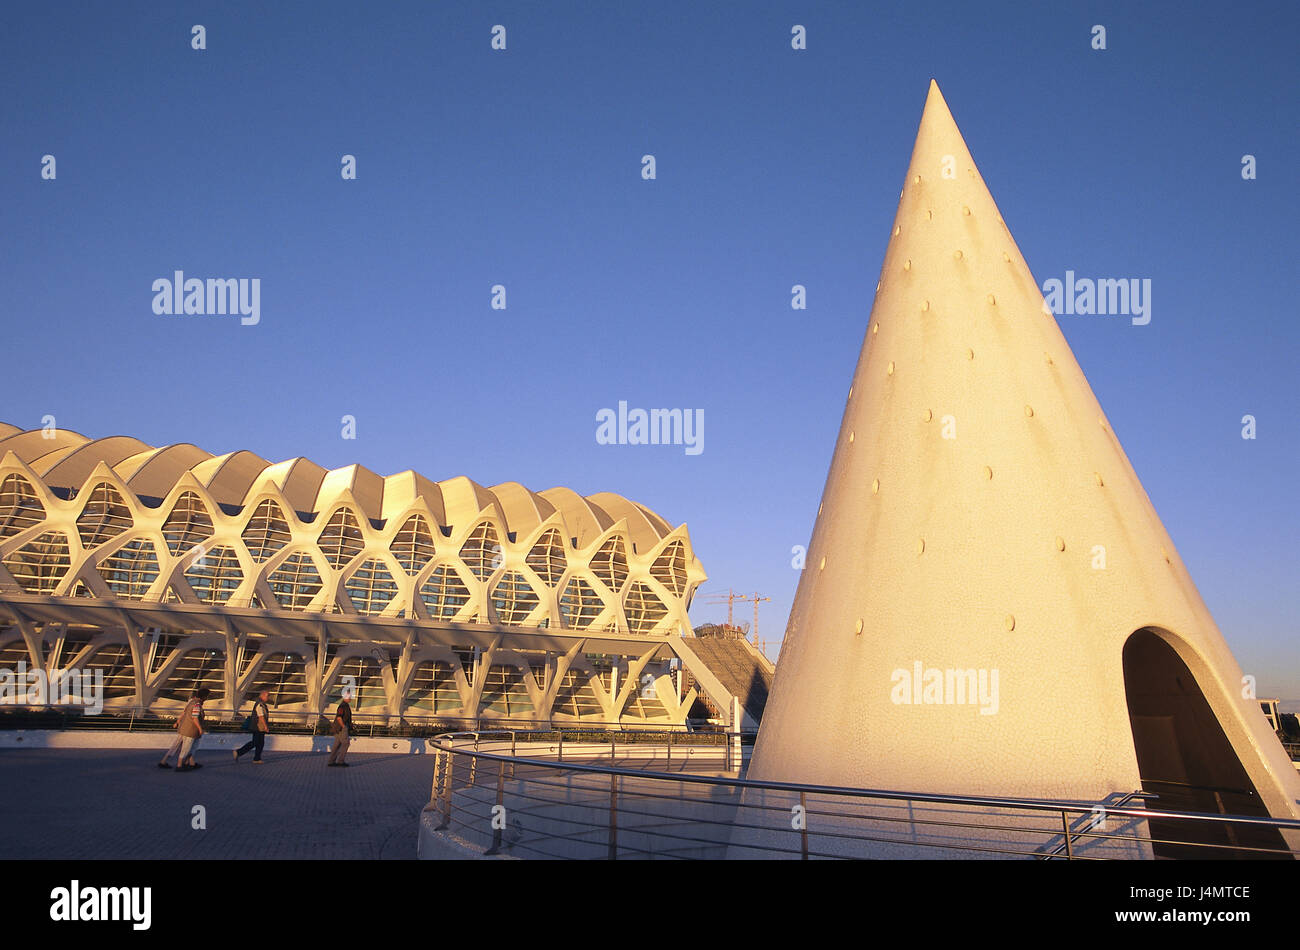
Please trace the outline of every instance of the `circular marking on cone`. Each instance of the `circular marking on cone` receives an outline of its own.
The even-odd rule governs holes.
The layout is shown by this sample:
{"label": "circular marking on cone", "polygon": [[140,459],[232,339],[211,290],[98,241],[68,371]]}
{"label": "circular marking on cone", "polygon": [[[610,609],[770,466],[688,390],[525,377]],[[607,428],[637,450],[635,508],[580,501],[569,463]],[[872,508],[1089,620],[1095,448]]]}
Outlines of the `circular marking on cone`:
{"label": "circular marking on cone", "polygon": [[878,321],[873,324],[872,331],[873,335],[878,333],[879,327]]}
{"label": "circular marking on cone", "polygon": [[927,408],[923,414],[923,421],[928,422],[932,421],[933,415],[932,410]]}
{"label": "circular marking on cone", "polygon": [[955,251],[953,256],[955,261],[961,261],[963,258],[963,253],[960,249]]}
{"label": "circular marking on cone", "polygon": [[932,210],[927,209],[927,220],[932,220],[934,215]]}
{"label": "circular marking on cone", "polygon": [[1044,354],[1046,362],[1048,366],[1054,365],[1053,359],[1050,355],[1045,353]]}
{"label": "circular marking on cone", "polygon": [[864,621],[860,618],[859,618],[856,623],[855,635],[861,635],[864,627]]}
{"label": "circular marking on cone", "polygon": [[826,563],[826,558],[824,555],[820,562],[819,570],[824,570]]}
{"label": "circular marking on cone", "polygon": [[973,360],[974,356],[973,349],[967,348],[966,352],[966,356],[968,360]]}
{"label": "circular marking on cone", "polygon": [[930,309],[930,300],[925,300],[920,308],[922,312],[928,312]]}
{"label": "circular marking on cone", "polygon": [[985,480],[991,480],[993,476],[992,467],[985,465],[982,470],[982,474]]}
{"label": "circular marking on cone", "polygon": [[917,554],[919,555],[924,553],[925,547],[925,540],[922,538],[918,539],[917,546]]}
{"label": "circular marking on cone", "polygon": [[874,479],[871,488],[874,495],[879,492],[880,483],[879,479]]}
{"label": "circular marking on cone", "polygon": [[1005,262],[1010,263],[1011,259],[1008,253],[1004,252],[1003,251],[1002,258]]}
{"label": "circular marking on cone", "polygon": [[1009,631],[1013,631],[1015,627],[1015,619],[1013,615],[1008,614],[1004,619],[1005,628]]}
{"label": "circular marking on cone", "polygon": [[851,431],[849,437],[849,442],[852,443],[855,441],[855,432]]}
{"label": "circular marking on cone", "polygon": [[[898,236],[901,231],[901,226],[896,225],[893,231],[893,236]],[[901,198],[901,193],[900,196]]]}
{"label": "circular marking on cone", "polygon": [[1096,483],[1099,487],[1104,487],[1104,481],[1102,476],[1099,472],[1094,472],[1094,475]]}
{"label": "circular marking on cone", "polygon": [[920,175],[915,175],[913,178],[913,184],[919,185],[922,180]]}
{"label": "circular marking on cone", "polygon": [[906,260],[903,266],[903,270],[906,272],[910,271],[912,264],[911,259]]}
{"label": "circular marking on cone", "polygon": [[1059,552],[1063,552],[1066,546],[1063,538],[1058,535],[1055,539],[1055,544],[1056,548]]}
{"label": "circular marking on cone", "polygon": [[1025,405],[1024,410],[1026,417],[1034,417],[1034,411],[1031,405]]}
{"label": "circular marking on cone", "polygon": [[988,304],[992,305],[996,305],[996,298],[991,292],[986,298]]}
{"label": "circular marking on cone", "polygon": [[889,361],[887,368],[887,375],[892,376],[894,372],[895,367],[895,363],[893,361]]}
{"label": "circular marking on cone", "polygon": [[963,216],[971,216],[971,211],[969,206],[963,206]]}

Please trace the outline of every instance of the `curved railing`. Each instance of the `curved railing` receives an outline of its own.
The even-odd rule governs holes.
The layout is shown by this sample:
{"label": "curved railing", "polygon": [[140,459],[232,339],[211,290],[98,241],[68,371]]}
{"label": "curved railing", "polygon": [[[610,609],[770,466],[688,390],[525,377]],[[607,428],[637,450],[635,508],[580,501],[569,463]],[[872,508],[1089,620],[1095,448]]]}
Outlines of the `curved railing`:
{"label": "curved railing", "polygon": [[1300,820],[1165,810],[1134,802],[1159,797],[1143,790],[1116,793],[1099,802],[952,795],[753,780],[716,772],[738,772],[742,753],[739,734],[707,738],[711,745],[696,744],[694,735],[643,732],[584,743],[581,730],[503,730],[443,734],[429,741],[436,758],[431,800],[424,810],[421,835],[437,834],[455,842],[461,853],[545,858],[730,857],[850,858],[868,856],[911,857],[1025,857],[1074,860],[1151,857],[1153,848],[1201,857],[1300,858]]}

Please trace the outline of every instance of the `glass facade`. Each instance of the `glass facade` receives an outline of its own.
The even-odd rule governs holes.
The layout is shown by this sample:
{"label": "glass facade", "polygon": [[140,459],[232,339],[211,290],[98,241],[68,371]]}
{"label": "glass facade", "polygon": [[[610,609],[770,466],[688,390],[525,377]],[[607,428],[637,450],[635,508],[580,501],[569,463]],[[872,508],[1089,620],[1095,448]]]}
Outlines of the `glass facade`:
{"label": "glass facade", "polygon": [[81,513],[77,519],[77,528],[83,547],[89,550],[117,536],[132,526],[131,514],[121,494],[108,483],[100,483],[93,487],[87,496]]}
{"label": "glass facade", "polygon": [[7,570],[25,592],[35,594],[49,594],[53,592],[68,571],[71,561],[68,537],[62,531],[44,533],[6,556],[2,562]]}
{"label": "glass facade", "polygon": [[164,525],[162,531],[170,553],[177,556],[207,542],[213,532],[213,523],[207,509],[197,495],[192,492],[186,492],[181,495]]}
{"label": "glass facade", "polygon": [[290,542],[291,538],[288,525],[280,508],[274,501],[267,499],[259,503],[243,532],[242,538],[254,561],[258,563],[264,562]]}
{"label": "glass facade", "polygon": [[111,596],[138,600],[143,598],[159,575],[159,564],[152,540],[135,538],[129,540],[99,563],[97,569],[109,590]]}
{"label": "glass facade", "polygon": [[[563,488],[535,494],[514,484],[500,494],[462,479],[433,484],[406,472],[390,481],[355,467],[320,476],[312,496],[310,467],[273,467],[249,453],[137,452],[122,461],[120,439],[96,466],[92,442],[67,435],[76,463],[44,462],[40,478],[28,466],[51,448],[29,437],[0,468],[0,640],[14,657],[25,657],[27,646],[4,598],[50,597],[35,622],[47,660],[57,669],[79,664],[104,671],[114,702],[181,703],[201,683],[232,707],[267,687],[281,706],[326,702],[342,675],[356,677],[363,705],[418,714],[550,715],[536,706],[553,686],[557,715],[603,719],[598,675],[572,668],[552,685],[567,636],[613,632],[621,636],[660,637],[688,624],[686,601],[704,577],[685,532],[619,505],[608,510]],[[489,639],[461,637],[458,624],[487,626],[498,650],[484,659]],[[373,640],[392,665],[389,669],[358,647]],[[460,710],[474,684],[481,687],[479,708]],[[140,671],[132,661],[132,635],[144,646]],[[166,490],[166,466],[184,458],[174,471],[175,486]],[[451,650],[459,660],[429,657],[433,649]],[[504,650],[525,667],[501,661]],[[232,680],[238,693],[224,696]]]}

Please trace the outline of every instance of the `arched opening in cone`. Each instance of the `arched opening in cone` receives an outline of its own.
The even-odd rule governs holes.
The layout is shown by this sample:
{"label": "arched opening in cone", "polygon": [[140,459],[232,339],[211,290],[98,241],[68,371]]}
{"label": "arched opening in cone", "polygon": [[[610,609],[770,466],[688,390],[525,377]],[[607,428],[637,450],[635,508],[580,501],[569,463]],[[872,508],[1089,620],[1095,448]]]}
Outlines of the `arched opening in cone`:
{"label": "arched opening in cone", "polygon": [[[1142,789],[1161,796],[1150,805],[1164,811],[1268,817],[1269,812],[1190,669],[1171,644],[1168,634],[1150,627],[1137,630],[1126,641],[1122,655],[1127,703]],[[1285,849],[1286,845],[1277,830],[1224,823],[1165,819],[1148,821],[1156,857],[1214,859],[1253,859],[1271,857],[1248,848]]]}

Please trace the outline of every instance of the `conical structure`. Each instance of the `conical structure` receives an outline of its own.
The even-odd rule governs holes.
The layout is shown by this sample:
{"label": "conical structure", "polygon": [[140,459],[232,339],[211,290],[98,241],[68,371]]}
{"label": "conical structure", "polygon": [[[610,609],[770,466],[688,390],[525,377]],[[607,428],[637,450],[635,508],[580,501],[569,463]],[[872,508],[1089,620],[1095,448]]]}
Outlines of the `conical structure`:
{"label": "conical structure", "polygon": [[976,166],[936,84],[931,84],[875,298],[749,775],[761,779],[940,793],[1090,800],[1160,782],[1238,787],[1245,796],[1231,811],[1255,805],[1277,817],[1299,818],[1300,780],[1260,710],[1062,335]]}

